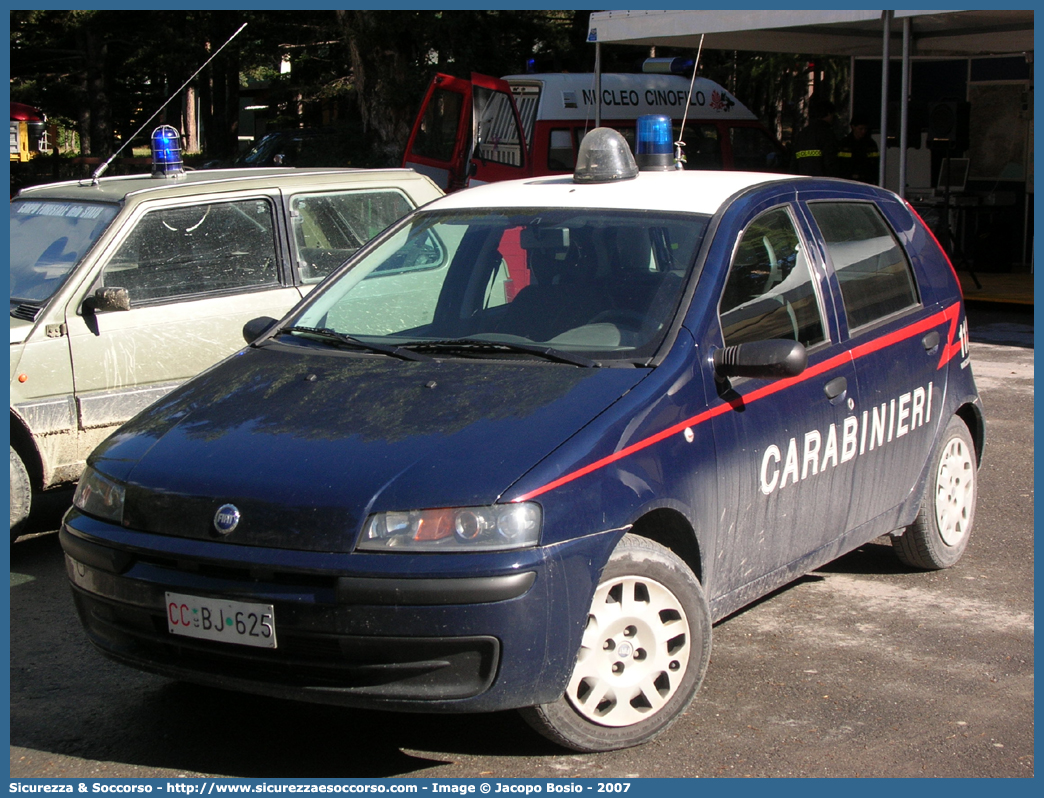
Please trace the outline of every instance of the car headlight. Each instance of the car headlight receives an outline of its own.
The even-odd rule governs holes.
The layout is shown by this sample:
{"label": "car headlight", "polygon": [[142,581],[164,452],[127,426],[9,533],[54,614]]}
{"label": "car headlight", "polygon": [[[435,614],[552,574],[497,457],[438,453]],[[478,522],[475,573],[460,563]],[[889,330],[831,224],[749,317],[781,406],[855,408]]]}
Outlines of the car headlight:
{"label": "car headlight", "polygon": [[88,466],[80,478],[73,497],[73,505],[86,514],[114,522],[122,525],[125,493],[125,486],[105,476]]}
{"label": "car headlight", "polygon": [[490,506],[379,513],[368,517],[357,550],[380,551],[396,550],[405,552],[432,551],[448,552],[509,550],[534,546],[539,542],[542,520],[541,507],[533,502]]}

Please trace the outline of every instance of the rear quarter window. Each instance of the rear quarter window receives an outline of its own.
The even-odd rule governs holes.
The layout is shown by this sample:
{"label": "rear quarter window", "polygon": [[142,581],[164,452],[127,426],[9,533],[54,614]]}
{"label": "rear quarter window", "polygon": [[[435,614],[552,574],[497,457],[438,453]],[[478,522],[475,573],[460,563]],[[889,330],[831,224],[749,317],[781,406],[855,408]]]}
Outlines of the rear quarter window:
{"label": "rear quarter window", "polygon": [[827,252],[839,281],[849,328],[854,331],[919,304],[919,296],[912,268],[904,251],[878,209],[873,203],[845,202],[809,202],[809,208],[821,232]]}

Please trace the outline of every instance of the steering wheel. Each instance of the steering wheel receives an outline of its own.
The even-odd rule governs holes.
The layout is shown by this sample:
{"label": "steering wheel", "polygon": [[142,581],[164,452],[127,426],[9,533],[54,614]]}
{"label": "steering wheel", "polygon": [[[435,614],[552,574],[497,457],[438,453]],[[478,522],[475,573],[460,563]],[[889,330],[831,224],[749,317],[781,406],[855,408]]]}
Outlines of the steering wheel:
{"label": "steering wheel", "polygon": [[166,219],[161,219],[160,222],[164,227],[173,232],[178,232],[189,234],[193,232],[201,226],[208,216],[211,208],[211,205],[205,205],[199,215],[188,213],[194,209],[189,208],[177,209],[182,212],[178,216],[182,217],[184,224],[179,221],[177,226],[173,225]]}
{"label": "steering wheel", "polygon": [[587,323],[589,324],[604,323],[611,323],[628,329],[634,331],[640,331],[646,321],[646,317],[642,314],[632,310],[624,309],[609,309],[599,313]]}

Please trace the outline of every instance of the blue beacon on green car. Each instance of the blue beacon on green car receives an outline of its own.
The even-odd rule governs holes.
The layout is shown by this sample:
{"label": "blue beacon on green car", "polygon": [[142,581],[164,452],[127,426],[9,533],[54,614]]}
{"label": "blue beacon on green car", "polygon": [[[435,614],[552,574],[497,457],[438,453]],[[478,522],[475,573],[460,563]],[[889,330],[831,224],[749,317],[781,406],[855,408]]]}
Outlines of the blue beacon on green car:
{"label": "blue beacon on green car", "polygon": [[971,532],[985,423],[968,359],[966,321],[958,281],[944,252],[908,204],[887,190],[847,181],[753,173],[675,170],[669,132],[634,156],[617,132],[598,128],[585,137],[575,174],[484,185],[431,201],[378,236],[280,320],[257,318],[244,328],[249,346],[168,394],[111,435],[92,454],[60,534],[76,605],[88,637],[107,657],[170,677],[259,694],[390,710],[463,713],[518,708],[537,731],[576,751],[602,751],[644,743],[670,726],[694,699],[708,665],[713,622],[874,538],[891,534],[898,557],[911,568],[940,569],[958,562]]}

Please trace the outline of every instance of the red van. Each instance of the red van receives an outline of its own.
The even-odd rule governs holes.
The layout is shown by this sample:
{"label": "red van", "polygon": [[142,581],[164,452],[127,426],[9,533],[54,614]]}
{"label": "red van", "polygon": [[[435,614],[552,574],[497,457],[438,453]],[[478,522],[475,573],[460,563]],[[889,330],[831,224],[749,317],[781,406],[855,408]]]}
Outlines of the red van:
{"label": "red van", "polygon": [[[579,144],[584,134],[595,126],[597,95],[593,73],[549,73],[506,76],[500,79],[474,73],[468,81],[439,73],[429,86],[408,142],[402,165],[425,174],[446,191],[512,178],[572,173]],[[690,79],[668,74],[609,74],[601,75],[601,125],[618,129],[633,146],[636,119],[643,114],[669,115],[685,142],[686,168],[781,172],[785,167],[785,151],[755,115],[719,84],[704,78],[696,78],[691,90]],[[680,124],[689,97],[684,132]]]}

